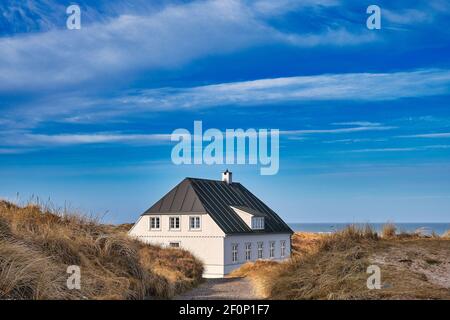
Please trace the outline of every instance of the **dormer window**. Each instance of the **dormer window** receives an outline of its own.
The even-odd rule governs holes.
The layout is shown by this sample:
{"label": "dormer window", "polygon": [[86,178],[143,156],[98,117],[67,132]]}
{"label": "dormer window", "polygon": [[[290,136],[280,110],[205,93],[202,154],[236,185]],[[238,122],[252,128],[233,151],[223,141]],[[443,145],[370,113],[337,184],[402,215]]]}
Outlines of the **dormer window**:
{"label": "dormer window", "polygon": [[264,228],[264,217],[252,217],[252,229],[257,230],[263,230]]}
{"label": "dormer window", "polygon": [[267,215],[255,209],[244,206],[230,206],[248,226],[250,228],[253,230],[264,230],[265,228],[265,217],[267,217]]}

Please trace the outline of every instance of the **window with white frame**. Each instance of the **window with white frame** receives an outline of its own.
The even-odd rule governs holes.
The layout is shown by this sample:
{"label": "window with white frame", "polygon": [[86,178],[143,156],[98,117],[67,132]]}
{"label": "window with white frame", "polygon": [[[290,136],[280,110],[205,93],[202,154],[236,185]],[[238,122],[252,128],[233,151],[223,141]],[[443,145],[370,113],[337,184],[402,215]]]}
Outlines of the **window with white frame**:
{"label": "window with white frame", "polygon": [[285,257],[286,253],[286,241],[282,240],[281,242],[280,240],[280,253],[281,257]]}
{"label": "window with white frame", "polygon": [[189,219],[190,226],[190,230],[200,230],[201,227],[200,218],[199,216],[191,216]]}
{"label": "window with white frame", "polygon": [[258,259],[263,259],[263,242],[258,242],[257,255]]}
{"label": "window with white frame", "polygon": [[169,246],[173,248],[178,248],[180,247],[180,243],[178,242],[171,242],[170,241]]}
{"label": "window with white frame", "polygon": [[169,220],[169,229],[172,230],[179,230],[180,228],[180,217],[170,217]]}
{"label": "window with white frame", "polygon": [[264,217],[252,217],[251,224],[252,222],[252,229],[257,230],[263,230],[264,228]]}
{"label": "window with white frame", "polygon": [[273,241],[271,241],[269,245],[269,256],[270,258],[274,258],[275,256],[275,242]]}
{"label": "window with white frame", "polygon": [[232,261],[233,263],[238,261],[238,244],[232,244]]}
{"label": "window with white frame", "polygon": [[150,230],[160,230],[160,217],[150,217]]}
{"label": "window with white frame", "polygon": [[251,259],[251,243],[246,243],[245,246],[245,257],[246,261],[252,260]]}

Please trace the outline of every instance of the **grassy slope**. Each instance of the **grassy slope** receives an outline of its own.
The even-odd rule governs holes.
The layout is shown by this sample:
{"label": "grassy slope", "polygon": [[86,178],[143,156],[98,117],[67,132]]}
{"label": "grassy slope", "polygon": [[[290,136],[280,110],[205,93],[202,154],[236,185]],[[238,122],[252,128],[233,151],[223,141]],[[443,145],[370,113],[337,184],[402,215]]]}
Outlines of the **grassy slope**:
{"label": "grassy slope", "polygon": [[[177,249],[163,249],[156,246],[146,245],[127,237],[125,227],[117,227],[100,224],[92,220],[75,215],[56,214],[35,206],[19,207],[0,200],[0,299],[141,299],[149,297],[162,298],[169,298],[196,285],[201,279],[203,268],[202,264],[188,252]],[[81,269],[81,290],[68,290],[66,284],[68,276],[66,272],[68,265],[78,265]]]}
{"label": "grassy slope", "polygon": [[[423,239],[418,237],[386,238],[380,239],[369,230],[359,230],[352,228],[332,235],[295,234],[293,240],[294,257],[286,263],[278,263],[267,261],[246,264],[234,273],[235,276],[250,276],[261,296],[271,299],[450,299],[450,239],[438,238]],[[381,269],[381,278],[383,286],[381,290],[368,290],[366,284],[369,274],[365,273],[370,264],[377,264]]]}

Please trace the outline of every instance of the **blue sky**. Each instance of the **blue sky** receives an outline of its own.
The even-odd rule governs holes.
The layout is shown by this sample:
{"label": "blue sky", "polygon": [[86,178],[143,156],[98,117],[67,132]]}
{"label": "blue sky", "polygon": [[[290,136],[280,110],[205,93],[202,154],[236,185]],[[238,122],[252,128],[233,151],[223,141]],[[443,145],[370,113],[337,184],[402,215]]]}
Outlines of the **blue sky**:
{"label": "blue sky", "polygon": [[[163,1],[159,2],[110,0],[73,2],[56,0],[25,1],[5,0],[0,3],[0,197],[25,202],[34,195],[57,206],[67,206],[86,213],[104,214],[107,222],[131,222],[185,176],[219,179],[221,171],[228,167],[233,171],[235,180],[241,182],[289,222],[449,222],[450,215],[450,2],[441,0],[421,1],[391,1],[287,0]],[[192,130],[194,120],[202,120],[204,128],[273,128],[280,129],[280,170],[276,176],[261,176],[257,165],[191,165],[175,166],[170,157],[173,144],[168,137],[177,127]],[[82,30],[66,30],[66,6],[78,3],[82,11]],[[382,30],[368,30],[366,8],[372,4],[380,5],[382,12]]]}

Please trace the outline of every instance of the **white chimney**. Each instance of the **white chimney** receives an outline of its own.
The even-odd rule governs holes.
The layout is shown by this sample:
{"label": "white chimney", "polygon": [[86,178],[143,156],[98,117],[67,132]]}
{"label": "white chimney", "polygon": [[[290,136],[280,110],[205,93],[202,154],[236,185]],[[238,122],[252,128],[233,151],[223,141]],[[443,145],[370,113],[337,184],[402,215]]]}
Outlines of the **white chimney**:
{"label": "white chimney", "polygon": [[222,181],[228,183],[226,184],[231,184],[232,182],[232,172],[228,171],[228,168],[226,171],[222,173]]}

